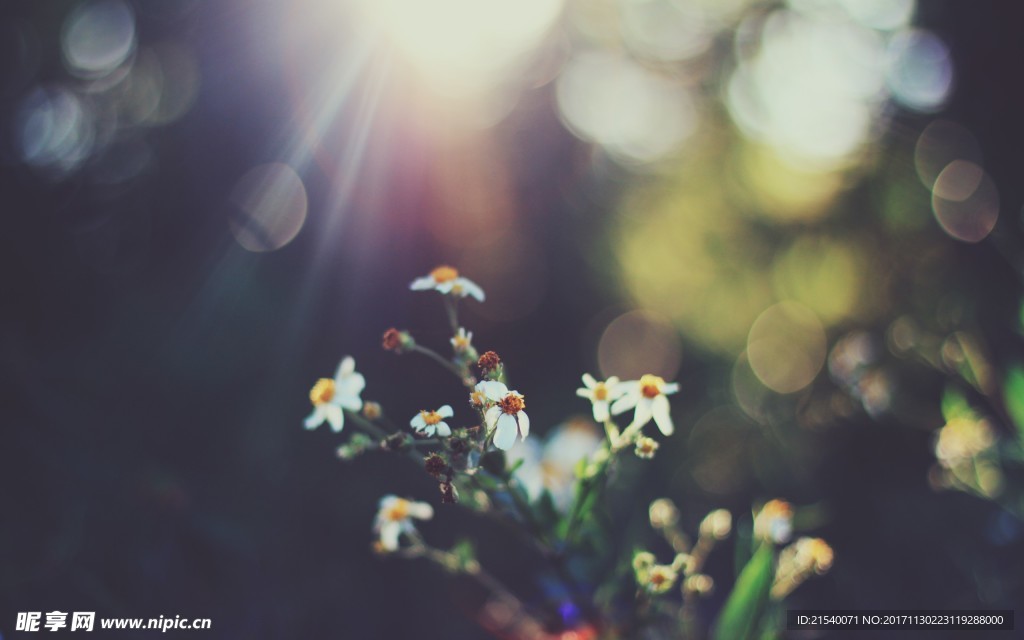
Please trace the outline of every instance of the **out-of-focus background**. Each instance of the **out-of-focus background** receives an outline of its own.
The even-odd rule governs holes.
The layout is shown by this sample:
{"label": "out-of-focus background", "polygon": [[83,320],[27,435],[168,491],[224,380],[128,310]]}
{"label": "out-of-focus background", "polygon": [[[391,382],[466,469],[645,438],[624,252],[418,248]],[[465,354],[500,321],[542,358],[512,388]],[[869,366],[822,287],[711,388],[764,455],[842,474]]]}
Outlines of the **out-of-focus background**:
{"label": "out-of-focus background", "polygon": [[[779,496],[797,504],[797,529],[828,539],[836,552],[833,572],[798,589],[790,602],[803,608],[1009,608],[1024,601],[1024,551],[1019,444],[1024,413],[1021,286],[1024,183],[1024,10],[1017,3],[892,0],[370,0],[271,2],[7,1],[0,10],[0,364],[3,432],[0,456],[0,633],[11,638],[16,611],[96,611],[98,616],[211,617],[217,638],[483,638],[473,616],[481,594],[427,565],[373,557],[371,523],[380,495],[394,493],[434,502],[439,515],[422,530],[440,544],[475,537],[481,559],[529,600],[542,598],[531,552],[464,510],[440,508],[436,485],[403,460],[371,454],[343,464],[334,451],[348,436],[302,429],[310,386],[350,353],[369,381],[364,394],[402,424],[422,407],[462,402],[460,387],[437,376],[429,363],[380,351],[380,333],[394,325],[441,349],[448,339],[438,296],[408,292],[408,283],[440,263],[453,264],[488,291],[486,304],[467,303],[464,320],[481,348],[500,352],[533,420],[531,482],[559,483],[558,464],[537,461],[544,436],[589,411],[574,394],[581,372],[629,378],[652,372],[681,383],[672,408],[678,427],[651,463],[628,463],[608,506],[625,523],[620,544],[652,543],[642,523],[651,498],[672,497],[691,531],[710,508],[726,507],[741,521],[757,503]],[[726,551],[709,568],[726,586],[733,571]],[[956,403],[971,417],[937,441]],[[699,612],[710,621],[725,590]],[[563,438],[548,449],[563,454],[575,445]]]}

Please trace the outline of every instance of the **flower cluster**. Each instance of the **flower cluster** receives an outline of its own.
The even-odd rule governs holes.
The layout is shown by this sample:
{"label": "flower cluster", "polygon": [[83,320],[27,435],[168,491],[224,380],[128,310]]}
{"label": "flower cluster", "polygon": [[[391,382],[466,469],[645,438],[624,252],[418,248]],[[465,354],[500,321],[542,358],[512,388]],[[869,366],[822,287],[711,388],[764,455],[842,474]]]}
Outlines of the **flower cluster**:
{"label": "flower cluster", "polygon": [[[458,305],[466,298],[484,301],[484,291],[452,267],[440,266],[409,284],[413,291],[434,291],[441,294],[450,329],[447,356],[417,341],[410,332],[391,327],[382,334],[381,347],[396,354],[424,356],[455,376],[465,390],[463,409],[438,397],[412,414],[404,428],[393,424],[381,404],[361,398],[367,384],[351,356],[343,358],[334,377],[317,380],[309,394],[314,409],[304,423],[311,430],[326,422],[339,433],[348,420],[360,430],[337,449],[344,461],[373,452],[412,458],[437,485],[441,504],[460,503],[515,528],[532,540],[568,599],[559,606],[561,611],[593,611],[592,593],[581,592],[569,555],[594,548],[588,538],[601,534],[604,495],[626,450],[643,460],[653,459],[662,444],[643,430],[652,421],[665,438],[675,432],[669,397],[679,391],[679,385],[651,373],[626,382],[613,375],[601,381],[586,372],[575,395],[589,401],[593,422],[582,418],[549,430],[546,438],[528,439],[532,430],[524,394],[509,385],[507,364],[494,350],[477,351],[472,333],[458,321]],[[654,553],[641,548],[632,555],[636,616],[643,616],[654,599],[671,609],[672,592],[681,604],[675,617],[690,625],[694,598],[710,593],[716,583],[702,570],[709,553],[732,531],[732,515],[722,508],[708,513],[700,523],[695,543],[683,531],[681,512],[670,499],[658,499],[649,506],[650,523],[674,551],[671,561],[660,563]],[[476,560],[473,545],[462,541],[450,550],[431,547],[414,523],[432,519],[436,510],[429,503],[388,494],[381,499],[373,525],[377,553],[430,560],[446,570],[474,577],[494,601],[523,616],[527,608]],[[811,574],[824,572],[831,563],[830,548],[818,539],[802,539],[781,551],[773,589],[787,593]],[[764,505],[752,523],[756,541],[774,552],[774,545],[788,540],[792,530],[792,507],[775,499]],[[624,427],[615,421],[628,411],[632,413]],[[525,621],[519,626],[540,629],[541,623]],[[590,620],[578,628],[593,630]]]}

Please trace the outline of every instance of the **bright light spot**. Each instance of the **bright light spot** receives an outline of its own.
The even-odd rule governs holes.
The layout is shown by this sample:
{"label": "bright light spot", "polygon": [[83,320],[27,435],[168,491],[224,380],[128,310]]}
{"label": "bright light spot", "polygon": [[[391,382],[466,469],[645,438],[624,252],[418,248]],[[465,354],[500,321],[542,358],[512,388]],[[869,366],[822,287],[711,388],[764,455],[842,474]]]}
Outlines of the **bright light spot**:
{"label": "bright light spot", "polygon": [[73,92],[58,87],[36,88],[23,100],[17,120],[16,129],[22,160],[30,165],[54,171],[58,174],[67,174],[77,168],[90,154],[95,136],[92,116],[80,99]]}
{"label": "bright light spot", "polygon": [[614,156],[621,160],[640,162],[650,162],[664,157],[677,149],[696,127],[696,111],[688,92],[676,83],[649,70],[622,56],[605,52],[589,52],[576,57],[567,64],[557,82],[557,99],[563,118],[571,130],[582,138],[602,145]]}
{"label": "bright light spot", "polygon": [[864,26],[880,30],[894,30],[907,26],[911,20],[915,9],[915,0],[838,0],[844,9],[858,22]]}
{"label": "bright light spot", "polygon": [[940,38],[931,32],[920,29],[909,29],[896,34],[890,41],[887,54],[887,82],[895,100],[907,107],[918,111],[927,112],[938,110],[945,102],[951,91],[953,79],[953,70],[948,48]]}
{"label": "bright light spot", "polygon": [[955,160],[946,166],[935,181],[932,198],[932,209],[937,221],[946,233],[958,240],[974,243],[980,241],[989,235],[997,222],[1000,204],[998,191],[993,181],[978,165],[964,160]]}
{"label": "bright light spot", "polygon": [[646,374],[658,375],[668,380],[674,379],[680,365],[682,352],[681,341],[673,326],[660,316],[644,310],[634,310],[619,316],[609,324],[600,338],[598,346],[598,361],[602,376],[606,377],[614,375],[626,380],[637,379]]}
{"label": "bright light spot", "polygon": [[743,184],[749,189],[750,205],[751,209],[777,221],[785,222],[808,221],[820,219],[831,211],[830,205],[843,186],[842,176],[837,171],[822,171],[809,165],[798,167],[784,160],[772,147],[754,144],[746,144],[740,150],[741,155],[737,164]]}
{"label": "bright light spot", "polygon": [[670,0],[620,0],[621,10],[621,27],[623,36],[630,49],[641,55],[663,61],[677,61],[692,57],[705,51],[710,44],[710,33],[703,10],[695,4]]}
{"label": "bright light spot", "polygon": [[114,70],[126,61],[135,48],[135,23],[133,14],[129,6],[118,0],[101,0],[93,3],[84,3],[65,20],[62,36],[62,46],[66,63],[70,71],[77,75],[89,77],[103,76]]}
{"label": "bright light spot", "polygon": [[930,190],[934,185],[941,171],[954,160],[961,159],[980,164],[982,160],[981,148],[975,137],[966,128],[947,120],[934,120],[923,130],[916,143],[914,160],[917,173],[922,183]]}
{"label": "bright light spot", "polygon": [[787,301],[769,307],[755,321],[748,335],[747,351],[750,367],[765,386],[779,393],[790,393],[798,391],[811,383],[824,363],[826,352],[826,337],[820,321],[813,311],[798,303]]}
{"label": "bright light spot", "polygon": [[297,235],[304,223],[307,211],[307,195],[302,180],[290,166],[280,163],[271,163],[257,166],[247,172],[237,183],[230,197],[230,202],[234,205],[229,222],[231,230],[236,239],[245,249],[255,252],[273,251],[286,245]]}
{"label": "bright light spot", "polygon": [[861,275],[865,269],[854,250],[850,246],[827,239],[803,236],[777,258],[773,270],[773,278],[777,295],[781,298],[794,300],[803,303],[819,315],[824,322],[831,324],[855,312],[860,298]]}
{"label": "bright light spot", "polygon": [[524,61],[524,57],[536,48],[561,13],[562,0],[379,0],[361,0],[361,8],[370,19],[425,77],[448,89],[475,89],[491,85]]}
{"label": "bright light spot", "polygon": [[815,18],[788,11],[777,11],[765,22],[760,50],[750,59],[742,61],[727,85],[727,103],[732,117],[748,136],[771,145],[786,156],[804,164],[811,163],[819,168],[822,162],[838,164],[860,149],[872,133],[872,125],[883,96],[884,77],[882,40],[876,32],[855,24]]}

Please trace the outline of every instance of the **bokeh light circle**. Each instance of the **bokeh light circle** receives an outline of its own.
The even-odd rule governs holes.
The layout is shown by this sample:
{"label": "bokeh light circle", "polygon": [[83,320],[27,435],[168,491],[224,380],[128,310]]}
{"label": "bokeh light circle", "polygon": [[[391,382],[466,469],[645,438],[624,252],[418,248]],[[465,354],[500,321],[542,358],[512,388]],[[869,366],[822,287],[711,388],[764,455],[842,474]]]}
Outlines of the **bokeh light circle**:
{"label": "bokeh light circle", "polygon": [[298,234],[306,219],[308,201],[306,191],[301,179],[291,167],[282,163],[269,163],[254,167],[238,180],[229,198],[232,207],[229,223],[231,231],[238,243],[249,251],[264,252],[276,250],[286,245]]}
{"label": "bokeh light circle", "polygon": [[801,390],[812,382],[824,364],[826,353],[826,338],[823,326],[815,313],[802,304],[790,301],[785,301],[769,307],[755,321],[748,334],[747,355],[750,367],[764,385],[779,393],[791,393]]}
{"label": "bokeh light circle", "polygon": [[936,220],[945,232],[955,239],[971,243],[979,242],[989,235],[995,226],[999,216],[1000,200],[997,188],[992,180],[981,167],[965,160],[954,160],[945,167],[935,181],[932,196],[932,207]]}
{"label": "bokeh light circle", "polygon": [[681,341],[675,329],[669,321],[658,314],[645,310],[633,310],[617,317],[606,327],[598,343],[598,362],[602,375],[606,377],[614,375],[624,380],[637,379],[646,374],[658,375],[668,380],[674,379],[681,363],[682,351]]}
{"label": "bokeh light circle", "polygon": [[924,112],[936,111],[943,106],[952,89],[953,77],[952,63],[948,47],[938,36],[929,31],[921,29],[908,29],[895,35],[890,42],[887,53],[887,83],[895,100],[908,108]]}
{"label": "bokeh light circle", "polygon": [[129,58],[135,47],[136,39],[134,14],[128,5],[118,0],[102,0],[92,3],[84,3],[68,16],[64,24],[61,43],[67,68],[74,74],[87,77],[103,76],[116,69]]}

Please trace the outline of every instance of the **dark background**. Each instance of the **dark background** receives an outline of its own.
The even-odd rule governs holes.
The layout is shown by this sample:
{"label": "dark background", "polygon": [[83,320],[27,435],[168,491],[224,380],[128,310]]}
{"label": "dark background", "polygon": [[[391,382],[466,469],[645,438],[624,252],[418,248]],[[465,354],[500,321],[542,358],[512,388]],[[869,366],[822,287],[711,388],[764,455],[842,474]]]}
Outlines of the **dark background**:
{"label": "dark background", "polygon": [[[222,638],[485,638],[472,619],[481,594],[424,563],[377,558],[369,552],[376,502],[387,492],[434,502],[440,515],[421,529],[442,546],[466,532],[478,539],[482,560],[529,599],[541,594],[528,569],[538,559],[467,512],[440,507],[434,484],[411,465],[379,454],[341,464],[333,451],[346,437],[302,428],[312,381],[332,373],[342,355],[351,354],[369,381],[364,397],[381,401],[399,420],[442,394],[457,398],[458,384],[438,381],[428,362],[397,358],[378,349],[380,332],[392,325],[411,328],[422,341],[444,347],[446,336],[439,298],[407,292],[408,281],[453,257],[428,224],[440,201],[427,176],[441,160],[400,114],[416,107],[400,84],[361,144],[358,100],[344,105],[302,175],[309,199],[307,222],[294,240],[276,252],[252,253],[235,243],[226,202],[233,183],[254,164],[279,160],[302,103],[302,78],[317,71],[318,39],[292,58],[270,56],[265,45],[280,27],[265,3],[134,2],[139,43],[173,39],[192,51],[202,78],[194,104],[178,120],[123,134],[144,142],[152,156],[138,176],[112,184],[99,181],[90,162],[63,176],[36,170],[18,158],[15,125],[22,98],[33,84],[70,82],[59,57],[60,27],[73,2],[8,2],[0,10],[4,32],[32,31],[36,44],[27,48],[5,36],[0,75],[0,139],[5,144],[0,177],[0,399],[0,632],[12,638],[16,611],[96,611],[99,617],[211,617],[214,630],[193,634]],[[1020,520],[992,501],[928,487],[933,433],[904,426],[898,417],[857,413],[828,420],[830,427],[774,439],[740,429],[731,436],[771,469],[748,476],[727,494],[709,495],[685,473],[701,450],[684,438],[668,444],[631,494],[612,494],[613,510],[640,519],[652,497],[676,498],[691,530],[708,509],[721,506],[742,517],[755,501],[776,497],[822,506],[827,514],[813,527],[837,552],[833,572],[799,589],[791,602],[804,608],[1011,608],[1024,601],[1024,543]],[[615,198],[637,176],[603,159],[561,126],[549,85],[530,90],[494,134],[513,162],[511,190],[521,202],[516,223],[541,261],[539,302],[524,316],[505,323],[469,304],[465,320],[479,345],[501,352],[540,432],[584,407],[567,404],[583,370],[595,371],[595,324],[632,306],[613,270],[595,258],[609,238]],[[917,279],[890,274],[926,302],[950,290],[967,302],[1000,370],[1020,356],[1019,323],[1024,107],[1021,73],[1024,14],[1016,3],[927,2],[915,19],[944,37],[952,53],[958,82],[944,113],[976,134],[1002,201],[998,235],[977,245],[956,244],[933,229],[925,242],[943,247],[944,261]],[[681,431],[727,400],[730,362],[684,339],[681,392],[673,410]],[[943,377],[897,362],[903,389],[937,428]],[[929,118],[904,111],[878,146],[892,156]],[[886,256],[920,248],[922,240],[895,237]],[[328,39],[357,38],[359,24],[339,24]],[[352,148],[363,149],[350,176],[338,167]],[[849,198],[868,198],[883,164]],[[518,292],[487,288],[490,301],[507,304]],[[500,272],[507,258],[498,247],[489,258],[490,272]],[[865,325],[879,336],[898,309]],[[723,581],[731,572],[728,553],[713,566]],[[356,82],[355,96],[371,82],[372,69]],[[712,615],[722,593],[702,613]]]}

